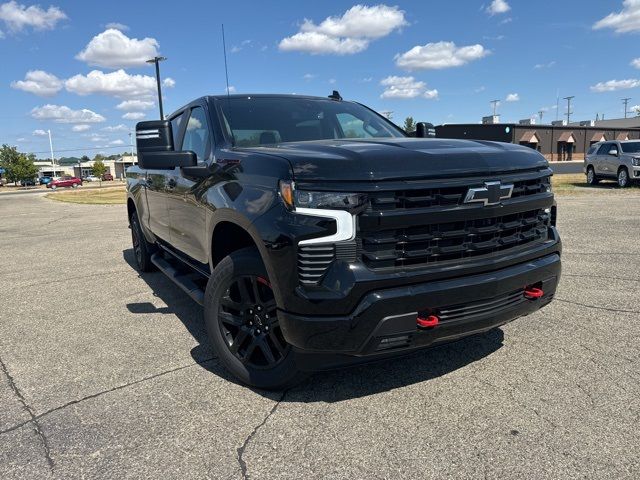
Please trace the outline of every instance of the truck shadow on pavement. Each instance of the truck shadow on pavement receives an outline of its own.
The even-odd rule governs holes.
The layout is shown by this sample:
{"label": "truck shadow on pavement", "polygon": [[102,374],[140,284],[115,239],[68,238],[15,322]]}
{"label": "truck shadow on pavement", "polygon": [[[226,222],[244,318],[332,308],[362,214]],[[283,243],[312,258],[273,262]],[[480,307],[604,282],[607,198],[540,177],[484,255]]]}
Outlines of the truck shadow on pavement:
{"label": "truck shadow on pavement", "polygon": [[[485,333],[472,336],[456,342],[413,353],[405,356],[347,368],[317,373],[301,384],[289,390],[281,399],[285,402],[324,402],[329,403],[368,396],[441,377],[469,365],[490,355],[502,347],[504,336],[502,329],[494,329]],[[210,372],[233,383],[239,384],[215,359],[204,324],[202,308],[176,286],[160,272],[140,274],[155,296],[168,306],[159,308],[149,302],[127,303],[129,312],[136,314],[162,313],[175,315],[199,344],[190,351],[194,361]],[[133,250],[123,250],[124,261],[137,271]],[[274,392],[252,389],[257,393],[272,399],[277,397]]]}

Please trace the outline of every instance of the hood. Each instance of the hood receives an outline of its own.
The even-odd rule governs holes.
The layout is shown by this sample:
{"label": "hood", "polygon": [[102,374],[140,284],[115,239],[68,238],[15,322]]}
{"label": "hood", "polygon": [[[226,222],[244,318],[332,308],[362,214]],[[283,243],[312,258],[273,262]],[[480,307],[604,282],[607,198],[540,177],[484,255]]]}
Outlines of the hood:
{"label": "hood", "polygon": [[287,159],[291,163],[295,181],[358,181],[411,179],[464,176],[535,169],[549,166],[542,155],[530,148],[512,144],[475,140],[405,138],[392,139],[362,139],[328,140],[287,143],[248,149],[257,153],[276,155]]}

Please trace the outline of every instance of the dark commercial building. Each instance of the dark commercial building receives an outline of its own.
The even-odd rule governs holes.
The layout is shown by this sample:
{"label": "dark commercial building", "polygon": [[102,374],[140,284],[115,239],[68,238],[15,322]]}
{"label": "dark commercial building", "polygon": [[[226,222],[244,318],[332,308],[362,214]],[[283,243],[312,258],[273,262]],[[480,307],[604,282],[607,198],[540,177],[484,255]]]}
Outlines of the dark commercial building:
{"label": "dark commercial building", "polygon": [[550,161],[583,160],[585,153],[592,144],[602,141],[617,140],[633,140],[640,139],[640,128],[615,128],[598,126],[562,125],[564,126],[549,125],[499,124],[444,124],[436,127],[436,136],[440,138],[471,139],[488,140],[520,144],[535,149],[541,153]]}

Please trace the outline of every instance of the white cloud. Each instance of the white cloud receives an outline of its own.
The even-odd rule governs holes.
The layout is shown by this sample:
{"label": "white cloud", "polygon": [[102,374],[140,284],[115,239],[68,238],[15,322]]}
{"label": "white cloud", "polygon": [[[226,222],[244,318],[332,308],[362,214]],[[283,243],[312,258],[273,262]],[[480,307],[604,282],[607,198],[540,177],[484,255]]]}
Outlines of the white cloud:
{"label": "white cloud", "polygon": [[474,88],[474,92],[476,93],[480,93],[486,90],[486,87],[484,86],[481,86]]}
{"label": "white cloud", "polygon": [[312,54],[328,54],[345,55],[358,53],[366,49],[371,41],[386,36],[407,24],[403,11],[396,6],[389,6],[382,4],[374,6],[356,5],[352,7],[339,17],[328,17],[318,25],[306,18],[302,24],[299,32],[280,41],[279,48],[284,51],[299,51]]}
{"label": "white cloud", "polygon": [[416,81],[414,77],[410,76],[403,77],[399,76],[388,76],[379,83],[386,88],[380,96],[382,98],[411,99],[411,98],[422,97],[429,99],[436,99],[438,96],[438,92],[436,89],[428,90],[425,82],[421,81]]}
{"label": "white cloud", "polygon": [[506,98],[505,101],[508,102],[516,102],[520,100],[519,94],[517,93],[509,93]]}
{"label": "white cloud", "polygon": [[32,132],[33,137],[34,136],[46,136],[48,135],[47,131],[41,129],[37,129]]}
{"label": "white cloud", "polygon": [[117,139],[110,142],[109,141],[109,145],[124,145],[125,143],[124,141],[120,139]]}
{"label": "white cloud", "polygon": [[143,66],[147,60],[158,55],[159,44],[154,38],[145,38],[141,40],[134,38],[130,38],[120,31],[114,28],[109,28],[94,37],[84,49],[76,55],[76,59],[83,61],[91,65],[99,66],[109,68],[122,68],[139,66]]}
{"label": "white cloud", "polygon": [[58,22],[67,18],[66,14],[62,10],[57,7],[51,6],[46,10],[34,5],[27,7],[13,0],[0,5],[0,19],[6,26],[10,32],[20,32],[29,26],[35,30],[49,30],[54,28]]}
{"label": "white cloud", "polygon": [[74,132],[81,132],[89,130],[91,127],[90,125],[86,124],[77,124],[79,125],[74,125],[71,130]]}
{"label": "white cloud", "polygon": [[[83,96],[88,95],[95,94],[112,96],[118,98],[148,98],[154,96],[157,88],[155,78],[150,76],[142,75],[130,75],[121,69],[116,71],[108,73],[98,70],[93,70],[87,75],[76,75],[70,78],[65,81],[65,88],[69,91]],[[165,87],[171,87],[176,84],[173,81],[169,83],[165,83]]]}
{"label": "white cloud", "polygon": [[143,112],[128,112],[123,115],[122,118],[128,120],[139,120],[145,117],[147,115]]}
{"label": "white cloud", "polygon": [[102,128],[103,131],[112,132],[127,132],[130,130],[127,126],[123,124],[118,124],[120,125],[113,126],[109,126]]}
{"label": "white cloud", "polygon": [[162,86],[164,87],[171,88],[175,87],[176,82],[175,81],[175,80],[170,77],[166,77],[162,82]]}
{"label": "white cloud", "polygon": [[640,0],[624,0],[622,11],[615,13],[611,13],[598,21],[593,25],[593,29],[613,28],[618,33],[625,33],[629,32],[640,31]]}
{"label": "white cloud", "polygon": [[640,105],[636,105],[631,107],[630,106],[630,110],[640,115]]}
{"label": "white cloud", "polygon": [[49,104],[31,109],[31,115],[32,117],[39,120],[51,120],[57,123],[79,124],[84,123],[99,123],[105,121],[105,118],[101,115],[87,109],[73,110],[69,107]]}
{"label": "white cloud", "polygon": [[487,7],[486,12],[493,16],[493,15],[505,13],[511,10],[510,5],[504,0],[493,0],[489,6]]}
{"label": "white cloud", "polygon": [[127,25],[117,22],[110,22],[104,26],[108,29],[114,29],[119,30],[123,32],[129,30],[129,28]]}
{"label": "white cloud", "polygon": [[540,64],[535,64],[533,68],[535,69],[539,69],[552,68],[557,63],[554,61],[549,61],[551,62]]}
{"label": "white cloud", "polygon": [[626,79],[624,80],[611,80],[604,82],[600,82],[595,85],[590,87],[591,91],[598,92],[606,92],[633,88],[640,87],[640,80],[636,79]]}
{"label": "white cloud", "polygon": [[307,81],[309,81],[317,77],[317,75],[315,74],[307,73],[303,75],[303,79]]}
{"label": "white cloud", "polygon": [[126,111],[132,111],[149,110],[155,107],[155,103],[153,101],[141,100],[133,99],[135,100],[127,100],[120,103],[115,108]]}
{"label": "white cloud", "polygon": [[407,70],[430,69],[440,69],[461,66],[484,57],[491,52],[479,44],[457,47],[454,42],[448,42],[442,41],[435,43],[431,43],[421,46],[416,46],[404,53],[396,55],[395,59],[397,66]]}
{"label": "white cloud", "polygon": [[22,90],[39,96],[46,97],[53,96],[61,90],[63,86],[63,82],[53,74],[40,70],[31,70],[26,73],[24,80],[15,81],[11,83],[11,88]]}
{"label": "white cloud", "polygon": [[336,79],[334,78],[330,78],[328,81],[329,84],[334,85],[336,83]]}
{"label": "white cloud", "polygon": [[22,142],[26,141],[26,138],[22,137],[18,138],[15,140],[18,142]]}
{"label": "white cloud", "polygon": [[640,58],[636,58],[635,60],[634,58],[630,64],[630,65],[636,68],[640,69]]}
{"label": "white cloud", "polygon": [[225,87],[224,92],[227,93],[232,94],[236,93],[236,87],[232,85],[227,88],[228,87]]}

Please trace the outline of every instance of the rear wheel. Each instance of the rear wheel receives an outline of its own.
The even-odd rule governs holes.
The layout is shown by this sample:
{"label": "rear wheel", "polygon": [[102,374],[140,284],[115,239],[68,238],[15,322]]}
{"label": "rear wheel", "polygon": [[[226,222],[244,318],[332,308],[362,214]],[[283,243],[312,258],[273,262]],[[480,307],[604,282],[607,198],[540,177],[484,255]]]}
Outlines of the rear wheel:
{"label": "rear wheel", "polygon": [[130,224],[134,254],[138,269],[143,272],[148,272],[154,270],[154,266],[150,259],[154,249],[153,245],[149,244],[145,238],[139,223],[139,219],[135,210],[130,217]]}
{"label": "rear wheel", "polygon": [[599,183],[599,180],[595,174],[595,169],[591,166],[589,166],[587,170],[587,174],[586,175],[587,179],[587,183],[590,185],[595,185]]}
{"label": "rear wheel", "polygon": [[617,182],[620,188],[625,188],[628,186],[629,182],[629,177],[627,169],[625,167],[621,167],[618,171],[617,178]]}
{"label": "rear wheel", "polygon": [[208,282],[205,295],[204,316],[206,325],[211,342],[222,364],[239,380],[254,387],[269,389],[282,389],[299,382],[305,376],[297,368],[294,353],[284,338],[279,323],[275,298],[264,265],[257,249],[252,247],[236,251],[222,260],[214,270]]}

